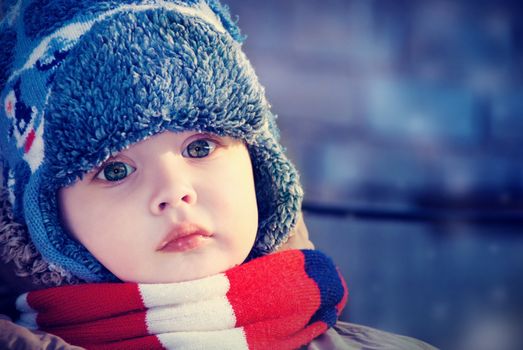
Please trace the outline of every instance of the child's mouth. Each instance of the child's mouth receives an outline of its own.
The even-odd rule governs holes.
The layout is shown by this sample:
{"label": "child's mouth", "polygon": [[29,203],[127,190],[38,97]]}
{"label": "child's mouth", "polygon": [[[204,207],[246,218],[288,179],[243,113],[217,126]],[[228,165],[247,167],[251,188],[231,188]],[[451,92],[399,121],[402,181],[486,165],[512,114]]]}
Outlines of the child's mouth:
{"label": "child's mouth", "polygon": [[199,247],[212,237],[213,234],[195,224],[187,223],[183,223],[175,226],[166,236],[155,250],[163,252],[182,252],[191,250]]}

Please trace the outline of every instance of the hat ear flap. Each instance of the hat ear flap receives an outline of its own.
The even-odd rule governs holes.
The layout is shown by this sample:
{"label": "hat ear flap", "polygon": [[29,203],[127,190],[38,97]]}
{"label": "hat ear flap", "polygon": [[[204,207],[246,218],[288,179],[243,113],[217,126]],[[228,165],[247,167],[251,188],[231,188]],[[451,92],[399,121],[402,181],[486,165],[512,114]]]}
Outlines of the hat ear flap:
{"label": "hat ear flap", "polygon": [[295,226],[303,195],[298,173],[293,165],[284,154],[282,146],[276,141],[272,135],[265,135],[258,138],[250,148],[250,152],[253,165],[258,208],[259,223],[257,237],[250,258],[266,254],[273,251],[287,241],[291,229]]}

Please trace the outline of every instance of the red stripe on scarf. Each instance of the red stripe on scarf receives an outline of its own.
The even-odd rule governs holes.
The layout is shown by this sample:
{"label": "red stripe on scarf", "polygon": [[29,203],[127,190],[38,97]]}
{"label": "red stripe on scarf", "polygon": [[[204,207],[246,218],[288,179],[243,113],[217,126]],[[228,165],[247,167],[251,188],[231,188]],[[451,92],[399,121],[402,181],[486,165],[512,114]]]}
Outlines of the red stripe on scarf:
{"label": "red stripe on scarf", "polygon": [[141,338],[135,338],[127,340],[106,344],[99,345],[99,344],[89,344],[82,346],[90,350],[128,350],[132,349],[163,350],[164,348],[159,341],[157,337],[153,335],[151,335]]}
{"label": "red stripe on scarf", "polygon": [[88,347],[96,338],[96,343],[104,343],[117,342],[125,340],[149,335],[146,325],[146,311],[128,314],[120,316],[83,323],[80,328],[76,325],[47,328],[46,330],[61,337],[67,341],[81,346]]}
{"label": "red stripe on scarf", "polygon": [[[298,331],[310,334],[308,330],[304,329],[312,316],[320,306],[321,296],[317,284],[307,274],[304,266],[305,260],[302,251],[285,251],[285,269],[281,266],[282,260],[273,258],[280,253],[259,258],[229,271],[226,274],[230,281],[231,286],[227,296],[234,310],[238,325],[244,327],[250,349],[264,349],[290,334],[297,333],[292,339],[287,339],[286,343],[293,345],[284,348],[295,348],[306,343],[306,337],[298,336]],[[289,298],[288,290],[294,290],[293,298]]]}
{"label": "red stripe on scarf", "polygon": [[[67,286],[47,289],[34,293],[29,293],[27,299],[29,306],[38,311],[37,320],[39,327],[59,336],[68,342],[86,347],[95,339],[97,343],[104,342],[120,342],[119,346],[122,340],[147,335],[148,331],[146,325],[146,310],[141,299],[137,284],[129,283],[121,284],[107,283],[87,284],[80,286]],[[147,341],[147,349],[155,343],[161,346],[157,338],[153,337],[155,342]],[[55,313],[58,308],[61,313]],[[76,326],[81,323],[81,327]]]}
{"label": "red stripe on scarf", "polygon": [[[38,311],[37,322],[39,326],[66,326],[114,316],[133,311],[145,310],[137,285],[130,283],[121,284],[109,283],[101,283],[99,284],[85,284],[80,287],[75,285],[52,288],[41,290],[36,293],[29,293],[27,299],[29,306]],[[56,310],[62,310],[58,314]]]}
{"label": "red stripe on scarf", "polygon": [[309,325],[305,329],[301,329],[289,336],[278,338],[269,333],[266,337],[262,337],[258,334],[259,330],[254,327],[249,327],[249,333],[257,336],[249,342],[249,349],[271,349],[286,350],[297,349],[310,343],[313,339],[327,331],[328,327],[323,321],[319,321]]}

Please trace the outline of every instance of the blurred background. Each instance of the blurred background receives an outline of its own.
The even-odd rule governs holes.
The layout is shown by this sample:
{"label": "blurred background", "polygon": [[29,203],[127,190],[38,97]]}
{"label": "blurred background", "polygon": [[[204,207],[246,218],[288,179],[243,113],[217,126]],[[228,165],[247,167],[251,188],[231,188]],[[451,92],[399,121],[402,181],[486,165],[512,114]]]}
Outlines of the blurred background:
{"label": "blurred background", "polygon": [[314,243],[333,257],[347,279],[350,293],[348,306],[341,317],[345,320],[419,338],[443,349],[506,350],[523,349],[523,156],[523,36],[522,6],[517,1],[297,0],[224,0],[239,17],[240,28],[247,38],[243,46],[255,68],[279,119],[283,143],[300,171],[305,190],[305,218]]}

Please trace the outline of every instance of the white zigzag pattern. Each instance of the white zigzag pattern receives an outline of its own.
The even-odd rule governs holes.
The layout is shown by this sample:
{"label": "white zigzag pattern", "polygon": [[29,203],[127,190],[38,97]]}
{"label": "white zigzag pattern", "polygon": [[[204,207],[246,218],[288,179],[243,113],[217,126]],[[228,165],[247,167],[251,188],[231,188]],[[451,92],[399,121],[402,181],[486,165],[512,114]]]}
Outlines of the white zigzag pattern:
{"label": "white zigzag pattern", "polygon": [[28,59],[21,68],[15,70],[8,80],[10,81],[20,74],[24,70],[32,68],[38,59],[46,53],[50,42],[54,39],[60,38],[70,41],[75,42],[95,24],[113,15],[127,11],[141,12],[153,9],[166,9],[170,11],[174,11],[182,14],[188,16],[199,18],[212,25],[218,31],[223,33],[225,30],[220,21],[214,13],[205,2],[201,1],[195,6],[191,7],[179,5],[165,1],[161,1],[154,4],[130,5],[123,5],[115,9],[108,11],[89,21],[72,23],[61,28],[43,39],[37,47],[33,50]]}

